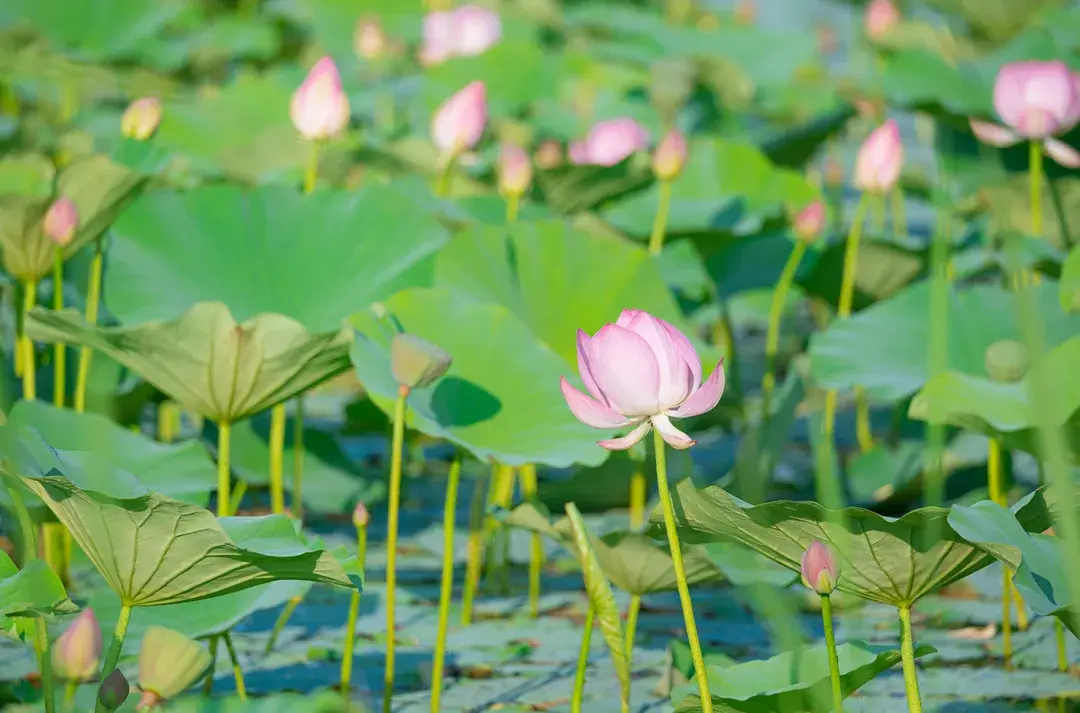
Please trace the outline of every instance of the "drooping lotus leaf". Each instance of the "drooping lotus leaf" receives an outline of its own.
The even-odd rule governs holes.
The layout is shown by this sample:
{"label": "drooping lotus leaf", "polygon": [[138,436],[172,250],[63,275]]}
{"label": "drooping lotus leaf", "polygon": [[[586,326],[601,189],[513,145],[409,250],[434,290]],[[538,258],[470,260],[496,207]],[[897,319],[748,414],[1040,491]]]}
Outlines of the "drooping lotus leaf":
{"label": "drooping lotus leaf", "polygon": [[153,493],[135,498],[122,499],[79,488],[61,474],[42,477],[22,477],[22,482],[49,506],[125,606],[139,607],[158,606],[205,599],[280,580],[298,580],[324,583],[349,588],[362,588],[362,578],[353,558],[338,561],[344,554],[309,548],[295,533],[294,525],[281,515],[262,518],[236,518],[228,527],[247,530],[246,548],[233,542],[226,527],[209,511]]}
{"label": "drooping lotus leaf", "polygon": [[51,194],[55,171],[53,163],[45,156],[33,153],[9,154],[0,159],[0,195],[7,196],[15,195],[44,198]]}
{"label": "drooping lotus leaf", "polygon": [[[676,580],[670,552],[645,535],[633,532],[612,532],[592,539],[592,551],[607,578],[618,588],[631,594],[643,595],[660,591],[676,590]],[[544,535],[573,551],[577,546],[569,518],[565,517],[553,520],[543,507],[525,502],[507,513],[500,514],[500,520],[508,525]],[[688,583],[692,585],[707,582],[718,582],[724,580],[724,573],[702,547],[689,546],[683,550],[683,560]]]}
{"label": "drooping lotus leaf", "polygon": [[608,454],[595,443],[608,432],[587,427],[572,416],[558,388],[560,374],[575,381],[566,361],[542,342],[504,306],[474,301],[459,292],[437,288],[416,288],[399,292],[383,304],[390,319],[380,320],[369,312],[358,313],[351,320],[357,330],[351,354],[359,378],[376,406],[390,414],[399,389],[390,369],[389,346],[395,332],[394,320],[405,332],[423,338],[450,353],[454,357],[448,373],[429,388],[413,390],[408,399],[408,427],[450,441],[472,452],[481,461],[495,460],[511,466],[533,463],[564,467],[574,464],[599,465]]}
{"label": "drooping lotus leaf", "polygon": [[[814,502],[773,501],[753,507],[713,485],[698,491],[690,481],[684,481],[675,488],[675,513],[680,536],[689,542],[735,541],[796,572],[800,571],[802,554],[813,541],[821,541],[837,551],[843,570],[838,589],[869,600],[897,606],[909,605],[924,595],[987,566],[992,558],[955,532],[948,523],[949,509],[926,506],[895,520],[855,506],[833,512]],[[1051,524],[1046,491],[1038,490],[1016,504],[1013,510],[1026,530],[1041,531]],[[655,510],[650,519],[650,535],[661,536],[662,514]]]}
{"label": "drooping lotus leaf", "polygon": [[[894,400],[910,395],[922,387],[929,378],[929,366],[926,356],[926,345],[929,340],[929,285],[922,282],[845,320],[837,320],[825,332],[813,334],[810,341],[811,370],[816,381],[824,388],[844,389],[861,385],[872,398]],[[1022,340],[1023,334],[1018,323],[1011,293],[999,287],[983,285],[964,290],[951,290],[948,297],[948,369],[985,377],[985,349],[994,342],[1005,339]],[[1064,315],[1059,304],[1057,285],[1047,281],[1032,289],[1036,307],[1043,320],[1047,348],[1051,348],[1080,332],[1080,315]]]}
{"label": "drooping lotus leaf", "polygon": [[[788,569],[779,565],[756,552],[739,544],[728,542],[713,542],[700,546],[708,556],[730,582],[737,586],[749,586],[764,584],[780,587],[785,587],[793,583],[797,575]],[[697,546],[690,546],[685,550],[695,550]]]}
{"label": "drooping lotus leaf", "polygon": [[113,222],[144,183],[144,177],[102,155],[94,155],[72,162],[58,177],[54,197],[45,199],[29,196],[9,195],[0,200],[0,235],[5,269],[19,280],[37,280],[50,273],[53,266],[56,244],[43,233],[42,225],[45,213],[54,198],[66,197],[75,203],[79,217],[78,227],[73,239],[64,249],[65,257],[73,255],[90,241],[95,239]]}
{"label": "drooping lotus leaf", "polygon": [[172,321],[153,321],[131,327],[104,327],[88,324],[78,312],[69,309],[58,313],[35,307],[26,324],[31,338],[47,342],[61,341],[88,346],[106,355],[149,382],[187,408],[217,422],[235,422],[292,397],[347,369],[351,332],[346,329],[312,334],[294,319],[278,314],[261,314],[239,323],[222,302],[203,302]]}
{"label": "drooping lotus leaf", "polygon": [[292,187],[266,186],[251,190],[229,185],[214,185],[187,192],[151,192],[138,199],[114,226],[104,290],[110,312],[124,325],[177,318],[198,302],[221,301],[239,322],[267,312],[292,317],[314,333],[339,329],[344,318],[395,291],[395,278],[440,248],[450,235],[416,197],[394,185],[375,185],[358,192],[322,191],[304,196]]}
{"label": "drooping lotus leaf", "polygon": [[1038,614],[1057,616],[1076,636],[1080,637],[1080,620],[1071,605],[1073,598],[1070,594],[1065,549],[1058,537],[1027,532],[1008,509],[991,501],[981,501],[971,506],[954,506],[948,522],[961,535],[1001,561],[1013,571],[1013,580],[1028,605]]}
{"label": "drooping lotus leaf", "polygon": [[1040,369],[1052,379],[1054,388],[1041,407],[1042,412],[1037,415],[1032,400],[1032,388],[1028,374],[1016,381],[1004,382],[955,370],[948,370],[932,377],[913,400],[909,410],[909,416],[935,424],[953,425],[1003,440],[1008,447],[1035,453],[1038,447],[1038,429],[1042,423],[1064,428],[1069,439],[1074,445],[1080,444],[1080,358],[1080,336],[1060,344],[1048,352],[1030,368]]}
{"label": "drooping lotus leaf", "polygon": [[[791,711],[818,711],[831,704],[831,683],[826,646],[820,645],[781,653],[767,660],[756,660],[724,666],[709,665],[706,669],[715,710],[748,713],[779,713]],[[836,647],[842,694],[846,698],[878,675],[891,668],[901,661],[901,651],[888,647],[851,640]],[[672,701],[677,704],[676,713],[696,713],[702,710],[696,684],[677,687],[672,693]],[[919,644],[915,648],[915,656],[920,657],[936,652],[932,646]]]}
{"label": "drooping lotus leaf", "polygon": [[1080,312],[1080,245],[1071,250],[1062,266],[1059,288],[1060,292],[1060,300],[1062,309],[1067,312]]}
{"label": "drooping lotus leaf", "polygon": [[68,599],[63,584],[50,567],[42,560],[29,561],[20,571],[5,552],[0,551],[0,633],[13,638],[21,638],[23,628],[16,619],[57,616],[77,611],[77,607]]}

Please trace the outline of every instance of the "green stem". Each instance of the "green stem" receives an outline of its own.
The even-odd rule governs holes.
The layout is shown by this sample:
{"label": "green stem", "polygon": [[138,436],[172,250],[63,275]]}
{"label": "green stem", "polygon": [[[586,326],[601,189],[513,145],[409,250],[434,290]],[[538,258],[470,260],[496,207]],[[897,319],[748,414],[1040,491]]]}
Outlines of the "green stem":
{"label": "green stem", "polygon": [[[344,650],[341,668],[340,683],[340,690],[343,695],[347,696],[350,691],[356,636],[355,630],[359,612],[360,594],[359,590],[353,590],[350,597],[348,618],[345,635]],[[367,530],[366,526],[359,526],[357,530],[357,560],[362,569],[366,558]]]}
{"label": "green stem", "polygon": [[[951,227],[950,205],[943,200],[936,206],[937,218],[930,253],[930,311],[927,317],[930,327],[928,342],[928,355],[929,371],[931,378],[946,369],[948,357],[948,309],[950,273],[949,246]],[[928,424],[927,446],[924,484],[925,502],[931,506],[940,506],[944,502],[945,490],[944,456],[946,439],[946,433],[944,423]],[[938,172],[942,186],[947,186],[947,173],[943,162],[939,161]]]}
{"label": "green stem", "polygon": [[439,172],[436,183],[434,192],[437,197],[443,198],[448,196],[450,188],[452,171],[457,158],[456,154],[451,154],[445,161]]}
{"label": "green stem", "polygon": [[[101,670],[100,680],[104,683],[105,677],[116,668],[121,654],[129,623],[132,609],[130,605],[122,604],[115,627],[113,637]],[[94,713],[106,713],[107,709],[100,701],[100,686]]]}
{"label": "green stem", "polygon": [[6,483],[7,491],[19,526],[22,555],[21,567],[25,567],[29,562],[38,558],[35,528],[32,519],[26,506],[18,485]]}
{"label": "green stem", "polygon": [[831,598],[827,594],[821,596],[822,616],[829,664],[834,713],[841,713],[843,709],[843,693],[841,685],[838,656],[833,623]]}
{"label": "green stem", "polygon": [[230,632],[226,631],[222,636],[224,642],[232,665],[237,695],[241,701],[247,701],[246,687],[242,668],[231,638]]}
{"label": "green stem", "polygon": [[631,668],[633,660],[633,650],[635,642],[637,625],[641,602],[641,595],[631,595],[627,613],[625,638],[626,636],[626,656],[628,669]]}
{"label": "green stem", "polygon": [[432,668],[431,709],[432,713],[441,713],[440,703],[444,668],[449,613],[452,597],[454,570],[454,550],[453,546],[457,500],[461,468],[461,457],[457,456],[451,465],[447,484],[444,507],[444,531],[442,573],[439,606],[437,636]]}
{"label": "green stem", "polygon": [[1057,666],[1059,671],[1064,672],[1068,672],[1069,668],[1069,663],[1067,649],[1067,642],[1064,625],[1060,619],[1055,618],[1055,633],[1057,653]]}
{"label": "green stem", "polygon": [[232,494],[230,500],[229,512],[234,514],[239,512],[243,499],[246,494],[248,486],[247,481],[237,478],[236,487],[232,489]]}
{"label": "green stem", "polygon": [[386,603],[387,611],[385,668],[382,713],[390,713],[392,700],[395,669],[395,645],[396,641],[395,608],[396,565],[403,452],[405,428],[406,403],[410,388],[401,384],[394,409],[388,513],[386,582]]}
{"label": "green stem", "polygon": [[590,604],[583,627],[581,643],[577,665],[571,703],[571,713],[581,713],[587,666],[591,642],[591,636],[595,618],[595,609]]}
{"label": "green stem", "polygon": [[223,421],[218,424],[218,449],[217,472],[218,477],[217,490],[217,517],[225,517],[231,515],[230,508],[231,503],[230,492],[231,484],[230,471],[231,424]]}
{"label": "green stem", "polygon": [[796,240],[785,264],[778,282],[774,290],[768,320],[765,353],[766,366],[763,381],[763,393],[764,399],[763,418],[768,418],[770,411],[770,403],[776,382],[776,358],[778,351],[781,320],[789,291],[793,283],[799,265],[806,251],[807,243],[802,240]]}
{"label": "green stem", "polygon": [[662,250],[665,237],[671,200],[671,182],[667,180],[659,180],[659,201],[648,246],[649,253],[654,256],[659,255]]}
{"label": "green stem", "polygon": [[474,485],[470,506],[469,527],[469,533],[465,579],[463,585],[462,610],[461,624],[467,627],[471,622],[474,598],[479,582],[483,553],[483,546],[484,512],[486,496],[486,476],[480,476]]}
{"label": "green stem", "polygon": [[293,484],[291,501],[292,513],[299,520],[303,520],[303,487],[305,454],[304,427],[305,414],[303,396],[297,396],[295,404],[293,442]]}
{"label": "green stem", "polygon": [[901,652],[903,673],[909,713],[922,713],[922,705],[915,662],[914,643],[911,621],[911,612],[910,605],[906,604],[899,607],[899,612],[901,628]]}
{"label": "green stem", "polygon": [[630,488],[630,528],[637,530],[643,526],[645,519],[645,510],[647,503],[647,481],[644,470],[644,464],[639,457],[635,457],[632,453],[631,458],[634,463],[634,470],[631,475]]}
{"label": "green stem", "polygon": [[36,380],[34,347],[33,342],[26,333],[26,328],[28,316],[36,301],[37,284],[35,280],[30,280],[25,283],[23,299],[22,322],[23,327],[22,344],[23,360],[22,364],[23,398],[29,401],[36,400]]}
{"label": "green stem", "polygon": [[75,707],[75,697],[77,692],[78,684],[77,680],[72,679],[65,682],[63,702],[63,709],[64,713],[74,713]]}
{"label": "green stem", "polygon": [[[54,403],[57,408],[64,408],[66,395],[66,346],[64,342],[55,342],[54,347]],[[58,246],[54,252],[53,277],[53,311],[58,312],[62,311],[64,306],[63,293],[63,267],[64,261],[63,248]]]}
{"label": "green stem", "polygon": [[208,647],[211,658],[211,664],[207,672],[203,687],[203,694],[208,697],[212,694],[216,668],[219,637],[213,636],[208,639]]}
{"label": "green stem", "polygon": [[[95,245],[95,252],[90,266],[85,318],[87,323],[93,325],[97,323],[103,266],[103,240],[99,238]],[[85,409],[88,379],[93,350],[87,346],[80,346],[75,392],[73,405],[76,412],[82,413]]]}
{"label": "green stem", "polygon": [[[530,616],[534,618],[539,617],[539,601],[541,589],[541,571],[544,561],[543,542],[539,533],[531,533],[530,538],[529,583],[528,587]],[[520,475],[523,498],[528,502],[536,499],[538,492],[538,483],[535,464],[526,464],[520,468]]]}
{"label": "green stem", "polygon": [[281,632],[302,600],[302,597],[292,597],[286,604],[275,623],[263,653],[269,654],[272,651]]}
{"label": "green stem", "polygon": [[1032,216],[1032,226],[1033,234],[1037,237],[1043,237],[1043,218],[1041,206],[1042,184],[1044,178],[1042,148],[1040,141],[1033,140],[1030,142],[1029,161],[1030,205]]}
{"label": "green stem", "polygon": [[509,193],[506,198],[506,220],[507,224],[512,224],[516,222],[518,218],[520,206],[520,196],[516,193]]}
{"label": "green stem", "polygon": [[34,647],[37,655],[41,680],[45,713],[55,713],[55,699],[54,682],[47,625],[44,619],[40,617],[34,620]]}
{"label": "green stem", "polygon": [[686,632],[701,700],[702,713],[712,713],[713,707],[701,645],[699,639],[681,551],[681,547],[676,527],[674,510],[667,480],[665,450],[665,444],[659,431],[654,428],[654,442],[657,480],[667,537],[675,572]]}
{"label": "green stem", "polygon": [[177,439],[180,428],[180,415],[178,406],[175,402],[168,400],[164,400],[157,405],[157,435],[159,442],[168,444],[173,442]]}
{"label": "green stem", "polygon": [[319,157],[321,145],[320,141],[316,140],[311,142],[311,148],[304,176],[303,193],[308,195],[314,191],[316,184],[318,172]]}
{"label": "green stem", "polygon": [[282,514],[284,509],[283,463],[286,423],[286,407],[284,401],[273,406],[271,410],[269,437],[269,477],[271,512],[275,514]]}
{"label": "green stem", "polygon": [[905,200],[902,188],[898,185],[891,193],[892,209],[892,222],[894,237],[901,238],[907,236],[907,225],[905,209]]}

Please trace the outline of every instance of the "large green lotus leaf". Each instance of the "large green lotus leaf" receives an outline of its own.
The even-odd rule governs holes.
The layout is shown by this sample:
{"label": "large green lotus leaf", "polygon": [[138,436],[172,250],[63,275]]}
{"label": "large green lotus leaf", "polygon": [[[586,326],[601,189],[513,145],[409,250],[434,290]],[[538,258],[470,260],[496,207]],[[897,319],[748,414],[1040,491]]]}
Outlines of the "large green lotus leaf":
{"label": "large green lotus leaf", "polygon": [[1080,378],[1080,336],[1059,345],[1044,355],[1039,365],[1031,365],[1050,375],[1055,388],[1037,416],[1033,402],[1029,373],[1017,382],[1006,383],[956,370],[949,370],[933,376],[914,398],[909,409],[909,416],[935,424],[949,424],[1004,440],[1007,446],[1037,453],[1038,447],[1037,431],[1041,423],[1046,422],[1056,428],[1064,427],[1073,446],[1080,444]]}
{"label": "large green lotus leaf", "polygon": [[76,611],[77,607],[68,599],[64,586],[49,566],[42,560],[29,561],[20,571],[5,552],[0,551],[0,633],[13,638],[21,638],[24,628],[17,619],[58,616]]}
{"label": "large green lotus leaf", "polygon": [[1080,312],[1080,245],[1070,251],[1062,267],[1059,286],[1061,307],[1067,312]]}
{"label": "large green lotus leaf", "polygon": [[51,195],[55,170],[52,162],[46,157],[40,154],[29,153],[25,154],[9,154],[0,159],[0,196],[19,195],[31,197],[45,198]]}
{"label": "large green lotus leaf", "polygon": [[481,55],[470,57],[454,58],[425,70],[422,84],[426,105],[433,110],[450,96],[473,81],[484,81],[490,114],[495,117],[511,117],[533,102],[556,93],[563,63],[561,54],[550,52],[534,38],[505,39]]}
{"label": "large green lotus leaf", "polygon": [[[917,392],[929,378],[926,345],[929,340],[930,289],[928,283],[922,282],[845,320],[837,320],[824,332],[811,336],[809,351],[813,376],[822,387],[842,389],[862,385],[870,396],[883,400],[895,400]],[[972,375],[985,376],[985,349],[995,342],[1003,339],[1023,340],[1012,301],[1012,294],[997,286],[982,285],[964,290],[952,289],[948,297],[948,368]],[[1059,304],[1057,285],[1048,281],[1033,288],[1037,307],[1043,319],[1048,349],[1080,332],[1080,315],[1064,315]]]}
{"label": "large green lotus leaf", "polygon": [[977,36],[982,36],[996,43],[1008,39],[1030,23],[1038,15],[1047,8],[1066,4],[1059,0],[1035,0],[1031,2],[1018,3],[1011,0],[928,0],[927,4],[941,13],[962,18]]}
{"label": "large green lotus leaf", "polygon": [[[280,580],[294,580],[318,582],[344,587],[362,588],[362,579],[353,560],[338,561],[342,553],[311,549],[296,532],[294,524],[282,515],[259,518],[235,518],[223,524],[209,511],[153,493],[136,498],[120,499],[79,488],[61,474],[40,477],[22,477],[22,482],[50,507],[125,606],[156,606],[201,600]],[[239,547],[230,537],[229,530],[242,531],[246,547]]]}
{"label": "large green lotus leaf", "polygon": [[[803,175],[790,169],[774,166],[754,145],[722,139],[707,139],[693,142],[684,172],[672,183],[672,198],[668,235],[720,231],[742,235],[758,232],[765,221],[782,216],[793,206],[805,205],[816,197],[817,191]],[[659,185],[655,184],[646,191],[629,196],[604,211],[602,216],[625,233],[643,238],[648,237],[659,202]]]}
{"label": "large green lotus leaf", "polygon": [[74,309],[54,312],[35,307],[26,324],[32,338],[47,342],[62,341],[91,347],[115,360],[187,408],[217,422],[235,422],[299,394],[347,369],[351,333],[349,329],[313,334],[296,321],[280,314],[261,314],[239,323],[222,302],[201,302],[173,321],[151,321],[135,327],[103,327],[89,324]]}
{"label": "large green lotus leaf", "polygon": [[[79,226],[73,239],[64,249],[65,258],[73,255],[89,242],[97,238],[116,218],[144,183],[144,177],[104,156],[94,155],[73,162],[57,178],[56,197],[68,197],[78,209]],[[5,196],[0,202],[0,243],[3,247],[4,267],[19,280],[38,280],[51,272],[57,244],[44,234],[42,227],[44,216],[52,199],[33,198],[28,196]]]}
{"label": "large green lotus leaf", "polygon": [[[609,432],[586,427],[571,414],[558,388],[559,376],[565,374],[576,383],[578,377],[571,373],[565,360],[536,338],[533,333],[503,305],[475,301],[458,292],[437,288],[416,288],[400,292],[385,302],[385,309],[406,333],[417,335],[443,348],[454,357],[449,372],[432,387],[412,391],[408,401],[407,425],[429,435],[446,439],[472,452],[481,461],[492,459],[510,466],[536,462],[562,468],[574,464],[599,465],[608,454],[595,443]],[[391,413],[399,389],[390,369],[389,345],[396,329],[366,311],[351,318],[357,330],[351,354],[358,376],[372,399],[385,413]]]}
{"label": "large green lotus leaf", "polygon": [[944,58],[924,49],[908,49],[884,55],[884,70],[881,79],[881,90],[891,102],[910,107],[940,109],[959,116],[984,116],[990,113],[990,94],[992,87],[992,76],[989,84],[975,68],[969,65],[953,66]]}
{"label": "large green lotus leaf", "polygon": [[1013,571],[1013,580],[1027,603],[1037,614],[1057,616],[1076,636],[1080,637],[1080,620],[1071,606],[1065,551],[1057,537],[1027,532],[1008,509],[991,501],[981,501],[971,506],[954,506],[948,522],[961,535],[1001,561]]}
{"label": "large green lotus leaf", "polygon": [[[767,660],[756,660],[724,666],[710,665],[706,669],[715,710],[757,713],[821,710],[831,702],[831,681],[826,646],[820,645],[781,653]],[[838,645],[837,653],[841,690],[845,698],[876,677],[901,662],[901,651],[885,646],[852,641]],[[696,683],[675,688],[671,695],[678,713],[695,713],[702,710]],[[915,649],[915,656],[920,657],[936,652],[932,646],[919,644]]]}
{"label": "large green lotus leaf", "polygon": [[[677,525],[681,536],[689,542],[735,541],[794,571],[800,571],[802,555],[815,539],[830,545],[838,552],[843,568],[839,590],[867,599],[897,606],[913,603],[925,594],[985,567],[993,559],[957,534],[946,521],[950,510],[931,506],[915,510],[896,520],[855,506],[833,512],[814,502],[775,501],[753,507],[714,485],[698,491],[690,481],[684,481],[675,488]],[[1050,525],[1050,516],[1044,491],[1032,493],[1013,508],[1025,529],[1041,531]],[[662,513],[653,511],[650,534],[661,535]]]}
{"label": "large green lotus leaf", "polygon": [[396,277],[443,246],[449,233],[414,198],[392,186],[374,186],[359,192],[322,191],[306,196],[292,188],[267,186],[252,190],[223,185],[203,187],[187,193],[159,192],[147,194],[134,203],[114,227],[104,291],[110,312],[122,323],[129,326],[146,321],[175,319],[197,302],[218,301],[226,304],[240,322],[263,313],[278,313],[295,319],[314,332],[337,330],[346,317],[391,293]]}
{"label": "large green lotus leaf", "polygon": [[[592,550],[607,578],[618,588],[628,593],[642,595],[654,592],[675,590],[677,584],[670,552],[656,544],[654,540],[642,534],[633,532],[612,532],[592,540]],[[525,502],[507,513],[501,513],[499,519],[507,525],[541,534],[574,551],[576,546],[570,520],[565,516],[554,521],[542,506]],[[725,575],[702,547],[689,546],[682,553],[688,584],[723,581]]]}
{"label": "large green lotus leaf", "polygon": [[436,261],[435,284],[463,292],[478,300],[506,306],[544,342],[571,364],[576,364],[576,335],[579,328],[591,333],[615,319],[623,308],[641,308],[689,332],[676,303],[648,252],[635,245],[582,232],[557,221],[516,224],[508,228],[475,226],[460,232],[439,254]]}
{"label": "large green lotus leaf", "polygon": [[[855,311],[860,311],[876,302],[884,300],[899,292],[924,274],[929,257],[927,245],[875,235],[865,235],[860,245],[855,276],[853,307]],[[845,240],[831,242],[816,253],[816,260],[797,276],[797,283],[810,295],[824,299],[835,308],[839,300],[843,271]]]}

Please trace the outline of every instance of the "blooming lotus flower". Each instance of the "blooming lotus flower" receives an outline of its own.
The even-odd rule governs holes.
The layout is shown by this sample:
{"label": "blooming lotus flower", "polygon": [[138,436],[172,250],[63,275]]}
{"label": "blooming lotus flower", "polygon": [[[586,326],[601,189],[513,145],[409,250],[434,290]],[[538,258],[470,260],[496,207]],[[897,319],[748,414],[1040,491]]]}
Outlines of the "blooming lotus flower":
{"label": "blooming lotus flower", "polygon": [[510,143],[504,143],[500,150],[498,165],[500,191],[505,195],[522,196],[528,189],[532,179],[532,166],[529,156],[520,146]]}
{"label": "blooming lotus flower", "polygon": [[452,12],[452,20],[456,34],[455,53],[461,56],[476,56],[482,54],[500,41],[502,34],[502,27],[499,15],[487,9],[476,5],[467,4],[459,7]]}
{"label": "blooming lotus flower", "polygon": [[569,147],[569,157],[572,164],[587,165],[614,166],[627,158],[634,153],[647,147],[649,140],[648,132],[636,121],[627,117],[623,117],[596,123],[583,141],[575,142]]}
{"label": "blooming lotus flower", "polygon": [[131,103],[127,108],[121,118],[121,132],[124,137],[142,141],[148,139],[153,135],[160,123],[163,115],[163,109],[160,101],[155,98],[140,98]]}
{"label": "blooming lotus flower", "polygon": [[53,240],[56,244],[62,247],[70,243],[75,234],[79,220],[78,211],[73,201],[66,197],[61,197],[50,205],[43,220],[43,230],[46,236]]}
{"label": "blooming lotus flower", "polygon": [[900,12],[891,0],[872,0],[866,8],[864,15],[864,26],[867,36],[872,40],[877,41],[881,39],[891,31],[900,23],[902,16]]}
{"label": "blooming lotus flower", "polygon": [[432,120],[432,139],[438,149],[445,155],[456,155],[475,146],[483,135],[487,120],[487,110],[485,86],[482,81],[474,81],[446,101],[437,111]]}
{"label": "blooming lotus flower", "polygon": [[102,646],[100,626],[91,608],[83,610],[53,645],[52,654],[53,668],[61,678],[70,681],[82,682],[91,680],[97,675],[100,664]]}
{"label": "blooming lotus flower", "polygon": [[826,210],[823,201],[817,199],[796,214],[793,220],[794,232],[799,239],[810,242],[819,237],[825,226],[826,220]]}
{"label": "blooming lotus flower", "polygon": [[802,584],[822,595],[831,594],[836,588],[842,568],[831,548],[815,540],[804,553],[801,563]]}
{"label": "blooming lotus flower", "polygon": [[294,125],[303,137],[310,140],[323,140],[339,134],[347,125],[350,117],[349,101],[342,88],[341,79],[334,61],[328,55],[318,61],[292,97],[290,115]]}
{"label": "blooming lotus flower", "polygon": [[1006,126],[975,120],[969,122],[977,138],[988,144],[1000,147],[1010,146],[1022,140],[1041,142],[1046,153],[1059,163],[1068,167],[1080,167],[1080,153],[1067,144],[1052,137],[1066,132],[1080,121],[1080,75],[1073,72],[1061,61],[1022,61],[1004,65],[999,71],[994,84],[993,100],[995,111]]}
{"label": "blooming lotus flower", "polygon": [[386,52],[388,43],[387,38],[379,21],[376,17],[363,17],[358,20],[354,31],[353,44],[355,53],[359,58],[370,61],[380,59]]}
{"label": "blooming lotus flower", "polygon": [[655,174],[661,181],[670,181],[677,177],[682,171],[687,161],[688,149],[686,140],[682,133],[676,129],[672,129],[661,140],[654,153],[652,165]]}
{"label": "blooming lotus flower", "polygon": [[716,406],[724,390],[725,377],[721,360],[706,382],[702,385],[702,364],[694,348],[686,337],[672,325],[643,311],[631,309],[622,312],[615,324],[607,324],[591,337],[581,329],[578,333],[577,346],[578,369],[589,396],[571,386],[564,375],[560,382],[562,393],[574,415],[584,423],[595,428],[614,429],[632,425],[633,429],[627,436],[598,442],[600,446],[610,450],[625,450],[638,443],[654,426],[668,444],[678,449],[690,448],[695,442],[671,423],[670,417],[682,418],[704,414]]}
{"label": "blooming lotus flower", "polygon": [[860,148],[857,156],[854,173],[854,185],[862,191],[876,193],[887,193],[894,187],[900,176],[904,158],[904,152],[898,126],[894,120],[888,120],[869,135]]}

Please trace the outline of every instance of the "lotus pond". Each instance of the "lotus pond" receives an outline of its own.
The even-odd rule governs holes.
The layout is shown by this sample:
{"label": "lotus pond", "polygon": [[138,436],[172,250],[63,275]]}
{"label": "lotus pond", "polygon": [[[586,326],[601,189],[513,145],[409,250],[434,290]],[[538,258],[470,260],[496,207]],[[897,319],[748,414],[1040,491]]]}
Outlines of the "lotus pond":
{"label": "lotus pond", "polygon": [[147,710],[220,713],[485,711],[775,713],[1076,710],[1080,691],[1080,85],[1080,7],[1062,0],[100,0],[7,0],[0,8],[0,689],[3,711],[61,713]]}

